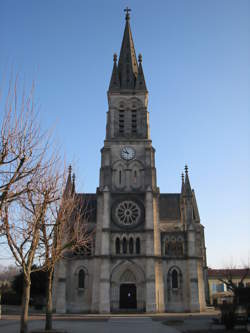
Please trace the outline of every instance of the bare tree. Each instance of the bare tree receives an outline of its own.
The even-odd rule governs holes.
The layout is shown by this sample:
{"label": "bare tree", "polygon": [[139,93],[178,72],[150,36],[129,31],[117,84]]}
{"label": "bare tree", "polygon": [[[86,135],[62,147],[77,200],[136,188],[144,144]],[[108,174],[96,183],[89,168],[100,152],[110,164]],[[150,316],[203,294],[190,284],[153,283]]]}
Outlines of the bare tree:
{"label": "bare tree", "polygon": [[17,198],[14,204],[4,206],[3,221],[3,231],[7,239],[8,244],[17,264],[22,268],[24,275],[24,282],[22,300],[22,307],[21,318],[20,333],[27,333],[27,328],[28,312],[30,296],[30,286],[31,282],[30,275],[32,271],[32,267],[35,260],[36,251],[39,243],[40,235],[40,230],[44,212],[47,208],[47,201],[42,201],[41,188],[39,187],[40,181],[40,177],[37,177],[37,182],[33,181],[29,185],[27,191]]}
{"label": "bare tree", "polygon": [[227,286],[227,290],[232,292],[233,296],[233,304],[223,304],[220,306],[221,314],[221,321],[225,325],[227,329],[232,329],[237,321],[237,307],[240,311],[241,321],[245,317],[247,320],[247,308],[249,309],[249,305],[250,288],[244,286],[244,281],[249,274],[250,270],[249,265],[245,265],[245,268],[240,269],[231,263],[227,268],[219,271],[221,276],[217,279]]}
{"label": "bare tree", "polygon": [[24,282],[20,332],[27,333],[27,328],[28,310],[30,294],[30,276],[35,258],[36,251],[40,238],[40,228],[42,219],[42,215],[46,209],[47,202],[42,202],[41,187],[40,181],[46,173],[49,166],[55,162],[48,157],[49,145],[48,147],[49,137],[47,134],[42,134],[36,119],[34,103],[34,85],[27,96],[24,91],[20,99],[17,93],[18,80],[16,79],[14,85],[10,85],[1,119],[0,148],[0,235],[5,236],[10,250],[15,259],[16,263],[23,269],[24,275]]}
{"label": "bare tree", "polygon": [[[233,291],[232,292],[234,296],[234,302],[238,303],[238,298],[242,288],[244,288],[244,281],[249,274],[250,272],[250,266],[246,264],[244,268],[238,269],[234,266],[232,266],[223,270],[223,277],[219,278],[219,280],[227,286],[227,290]],[[240,280],[238,283],[238,278],[236,283],[235,279],[235,275],[237,274]]]}
{"label": "bare tree", "polygon": [[[0,109],[1,113],[0,136],[0,218],[3,211],[3,206],[14,201],[18,196],[27,191],[28,185],[31,182],[33,177],[41,167],[41,163],[48,148],[47,143],[48,135],[42,134],[36,119],[34,101],[34,83],[27,96],[24,91],[20,98],[17,93],[18,87],[18,77],[14,83],[10,82],[8,92],[4,103],[1,99]],[[0,229],[1,232],[1,224]]]}
{"label": "bare tree", "polygon": [[[50,149],[48,134],[42,134],[34,116],[33,88],[27,98],[24,93],[19,104],[17,93],[17,80],[13,88],[9,89],[4,115],[1,126],[0,151],[0,235],[5,236],[10,250],[18,266],[22,268],[24,275],[20,332],[27,333],[27,327],[31,280],[30,276],[35,263],[40,263],[40,269],[46,270],[48,274],[46,310],[46,330],[52,326],[52,279],[55,265],[69,250],[73,251],[89,244],[90,236],[85,227],[83,210],[79,209],[80,204],[73,190],[73,183],[69,184],[69,178],[65,189],[64,174],[58,167],[60,161],[53,155],[47,157]],[[71,182],[71,173],[69,177]]]}
{"label": "bare tree", "polygon": [[[27,333],[27,328],[28,312],[30,295],[31,273],[38,270],[45,270],[47,274],[46,313],[46,329],[52,329],[52,281],[55,265],[69,251],[73,251],[82,247],[87,246],[91,235],[86,231],[86,226],[82,212],[79,208],[79,203],[73,191],[68,192],[65,188],[64,176],[56,167],[58,163],[54,162],[42,170],[29,184],[27,191],[18,197],[13,205],[5,205],[5,210],[3,216],[3,229],[7,239],[9,247],[18,265],[21,266],[24,274],[24,281],[22,303],[21,326],[20,333]],[[38,267],[33,264],[39,264]]]}
{"label": "bare tree", "polygon": [[41,257],[44,261],[42,266],[47,272],[46,314],[45,330],[52,330],[52,280],[56,264],[70,253],[83,249],[88,247],[92,240],[92,233],[88,231],[86,214],[87,206],[78,200],[77,196],[74,189],[74,182],[71,181],[71,168],[70,166],[67,182],[65,186],[62,186],[62,180],[58,172],[54,174],[52,173],[46,180],[50,186],[50,190],[56,194],[55,199],[57,196],[61,200],[54,200],[50,205],[41,228],[41,241],[40,245],[41,251]]}

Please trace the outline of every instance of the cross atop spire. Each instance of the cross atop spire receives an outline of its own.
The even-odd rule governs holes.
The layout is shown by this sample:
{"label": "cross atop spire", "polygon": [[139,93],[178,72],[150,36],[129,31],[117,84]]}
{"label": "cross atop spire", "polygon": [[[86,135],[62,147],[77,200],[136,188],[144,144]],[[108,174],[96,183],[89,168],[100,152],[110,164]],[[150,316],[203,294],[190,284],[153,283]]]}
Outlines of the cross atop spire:
{"label": "cross atop spire", "polygon": [[124,10],[125,13],[126,11],[126,18],[125,16],[126,20],[126,21],[130,19],[130,14],[128,13],[132,11],[130,10],[132,9],[128,8],[128,5]]}
{"label": "cross atop spire", "polygon": [[[142,67],[142,57],[140,54],[139,57],[138,62],[137,61],[135,49],[131,30],[130,25],[130,13],[131,9],[127,7],[123,10],[126,12],[126,22],[123,37],[120,53],[119,57],[118,64],[116,62],[118,57],[114,56],[114,64],[110,83],[109,88],[109,92],[129,91],[136,90],[143,92],[147,92],[145,80]],[[139,67],[138,65],[139,61]]]}

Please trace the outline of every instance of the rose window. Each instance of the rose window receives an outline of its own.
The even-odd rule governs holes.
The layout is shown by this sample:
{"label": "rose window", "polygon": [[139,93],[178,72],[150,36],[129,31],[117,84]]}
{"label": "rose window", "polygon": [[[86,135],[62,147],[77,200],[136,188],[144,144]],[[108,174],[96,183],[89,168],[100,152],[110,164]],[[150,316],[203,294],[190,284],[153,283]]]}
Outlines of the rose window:
{"label": "rose window", "polygon": [[139,220],[141,215],[141,211],[139,206],[135,202],[131,201],[121,201],[117,206],[115,210],[115,213],[116,217],[120,223],[127,226],[137,224]]}

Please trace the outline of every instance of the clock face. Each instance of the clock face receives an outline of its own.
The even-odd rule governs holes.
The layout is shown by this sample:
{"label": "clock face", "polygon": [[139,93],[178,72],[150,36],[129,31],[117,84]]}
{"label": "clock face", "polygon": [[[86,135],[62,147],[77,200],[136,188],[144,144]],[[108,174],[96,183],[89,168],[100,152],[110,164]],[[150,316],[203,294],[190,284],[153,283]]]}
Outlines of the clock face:
{"label": "clock face", "polygon": [[131,160],[135,158],[135,149],[131,147],[126,146],[122,148],[121,151],[121,157],[125,160]]}

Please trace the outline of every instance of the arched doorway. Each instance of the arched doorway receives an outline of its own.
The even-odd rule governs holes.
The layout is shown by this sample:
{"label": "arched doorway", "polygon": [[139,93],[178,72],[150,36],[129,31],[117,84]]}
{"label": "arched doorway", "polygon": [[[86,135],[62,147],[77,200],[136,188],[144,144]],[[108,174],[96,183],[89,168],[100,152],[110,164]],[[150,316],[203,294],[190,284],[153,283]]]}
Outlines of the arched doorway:
{"label": "arched doorway", "polygon": [[126,283],[125,283],[120,285],[120,309],[136,309],[137,307],[136,284]]}
{"label": "arched doorway", "polygon": [[136,309],[137,307],[137,301],[136,282],[136,278],[134,274],[133,274],[131,270],[127,269],[122,275],[120,279],[120,290],[119,305],[120,309]]}
{"label": "arched doorway", "polygon": [[110,302],[111,308],[111,312],[122,312],[135,311],[141,312],[145,311],[145,278],[143,270],[136,264],[133,261],[127,260],[120,263],[113,268],[111,275]]}

